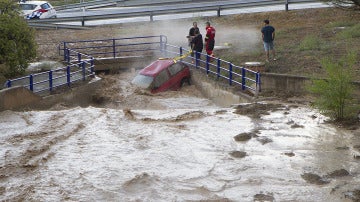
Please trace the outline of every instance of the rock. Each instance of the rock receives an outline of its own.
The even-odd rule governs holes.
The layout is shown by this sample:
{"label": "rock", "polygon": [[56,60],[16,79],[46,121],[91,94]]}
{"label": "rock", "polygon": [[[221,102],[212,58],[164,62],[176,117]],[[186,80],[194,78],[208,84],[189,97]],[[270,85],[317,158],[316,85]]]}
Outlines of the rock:
{"label": "rock", "polygon": [[235,141],[247,141],[251,139],[252,138],[252,134],[250,133],[242,133],[238,135],[237,135],[234,137]]}
{"label": "rock", "polygon": [[272,194],[263,194],[262,193],[254,195],[254,201],[262,201],[271,202],[275,201],[275,200]]}
{"label": "rock", "polygon": [[290,157],[292,157],[296,155],[292,152],[285,152],[287,153],[283,153],[286,155]]}
{"label": "rock", "polygon": [[325,180],[321,177],[318,175],[311,173],[305,173],[301,175],[302,178],[309,183],[314,184],[321,185],[329,183],[329,181]]}
{"label": "rock", "polygon": [[343,169],[338,169],[340,170],[336,170],[328,174],[329,177],[341,177],[350,175],[350,174],[347,170]]}
{"label": "rock", "polygon": [[238,158],[244,158],[245,157],[247,153],[242,151],[233,151],[229,154],[233,157]]}

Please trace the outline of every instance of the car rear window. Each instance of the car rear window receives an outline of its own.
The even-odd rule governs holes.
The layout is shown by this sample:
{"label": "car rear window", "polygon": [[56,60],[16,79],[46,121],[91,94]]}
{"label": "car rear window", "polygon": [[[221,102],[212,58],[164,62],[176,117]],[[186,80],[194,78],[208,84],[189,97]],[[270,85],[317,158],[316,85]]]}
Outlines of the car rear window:
{"label": "car rear window", "polygon": [[159,87],[165,82],[168,80],[169,80],[169,76],[166,69],[163,70],[158,74],[154,80],[154,88],[158,88]]}
{"label": "car rear window", "polygon": [[172,65],[168,68],[170,73],[172,76],[176,74],[182,70],[183,69],[183,65],[179,63],[176,63]]}
{"label": "car rear window", "polygon": [[49,9],[50,7],[51,6],[47,3],[43,4],[41,6],[42,9]]}
{"label": "car rear window", "polygon": [[34,10],[36,7],[36,5],[32,4],[20,4],[21,11],[22,10]]}
{"label": "car rear window", "polygon": [[153,77],[139,74],[132,80],[133,85],[134,84],[135,84],[140,87],[146,89],[150,87],[151,83],[152,83],[154,78]]}

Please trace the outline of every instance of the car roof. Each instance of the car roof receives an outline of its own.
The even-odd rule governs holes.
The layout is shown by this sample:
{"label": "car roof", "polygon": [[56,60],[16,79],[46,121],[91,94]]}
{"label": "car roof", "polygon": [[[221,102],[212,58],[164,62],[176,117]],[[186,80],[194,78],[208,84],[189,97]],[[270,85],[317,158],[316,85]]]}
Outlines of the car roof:
{"label": "car roof", "polygon": [[45,3],[49,3],[46,1],[28,1],[24,2],[20,2],[19,4],[31,4],[40,5]]}
{"label": "car roof", "polygon": [[139,72],[140,74],[148,76],[155,76],[160,73],[163,69],[165,69],[171,65],[175,63],[176,62],[172,59],[159,59],[157,60],[146,67]]}

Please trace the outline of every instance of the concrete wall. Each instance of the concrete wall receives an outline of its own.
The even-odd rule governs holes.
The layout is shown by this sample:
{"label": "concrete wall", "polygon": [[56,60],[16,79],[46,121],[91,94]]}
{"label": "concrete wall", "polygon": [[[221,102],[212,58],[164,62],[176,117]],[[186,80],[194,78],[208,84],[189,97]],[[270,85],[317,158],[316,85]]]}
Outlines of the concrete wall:
{"label": "concrete wall", "polygon": [[29,104],[39,102],[42,98],[31,91],[24,87],[13,87],[6,89],[0,90],[0,111],[7,110],[15,109],[29,105]]}
{"label": "concrete wall", "polygon": [[287,92],[295,94],[299,94],[306,93],[306,85],[310,84],[311,80],[310,79],[306,77],[287,75],[282,74],[262,73],[261,76],[261,93],[276,91],[281,92]]}
{"label": "concrete wall", "polygon": [[200,72],[200,70],[192,70],[191,73],[192,73],[192,77],[191,82],[201,91],[203,95],[211,100],[216,104],[220,106],[227,107],[236,104],[250,102],[254,100],[255,100],[255,98],[246,94],[242,93],[240,90],[236,89],[233,87],[223,83],[218,82],[213,79],[207,77],[205,73]]}
{"label": "concrete wall", "polygon": [[93,96],[97,89],[101,88],[101,82],[102,80],[98,78],[95,78],[85,84],[83,84],[70,88],[65,86],[61,93],[50,95],[45,97],[41,97],[37,95],[31,91],[23,87],[16,87],[5,89],[0,91],[0,111],[7,110],[39,109],[37,110],[47,109],[59,103],[68,106],[78,106],[85,107],[89,105],[92,101]]}

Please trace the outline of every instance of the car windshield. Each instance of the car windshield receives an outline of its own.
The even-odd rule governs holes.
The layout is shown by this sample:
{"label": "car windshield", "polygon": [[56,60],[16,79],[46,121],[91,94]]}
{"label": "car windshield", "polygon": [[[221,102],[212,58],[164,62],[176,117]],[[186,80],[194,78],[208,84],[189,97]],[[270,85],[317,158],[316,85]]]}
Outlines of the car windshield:
{"label": "car windshield", "polygon": [[34,10],[36,7],[36,5],[32,4],[20,4],[21,11],[22,10]]}
{"label": "car windshield", "polygon": [[132,81],[132,83],[140,87],[145,89],[149,88],[152,83],[154,79],[153,77],[147,76],[140,74],[138,74]]}

